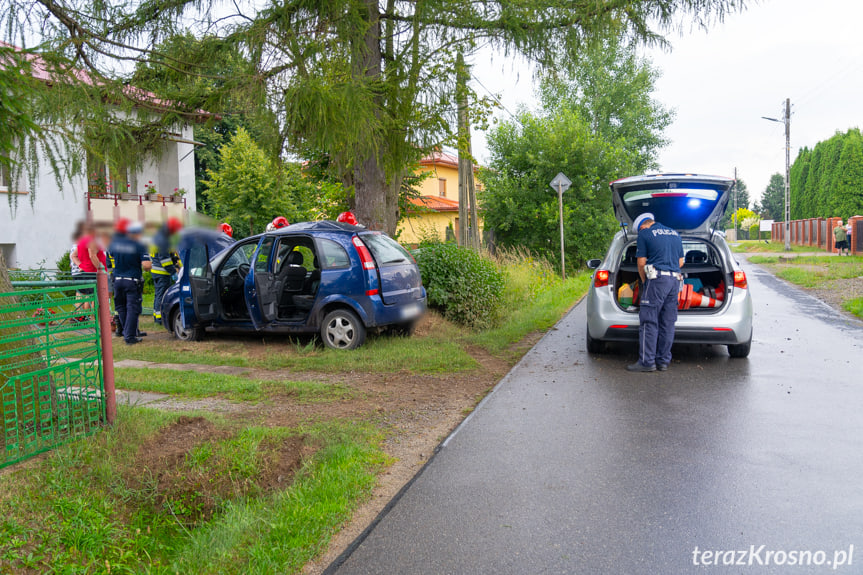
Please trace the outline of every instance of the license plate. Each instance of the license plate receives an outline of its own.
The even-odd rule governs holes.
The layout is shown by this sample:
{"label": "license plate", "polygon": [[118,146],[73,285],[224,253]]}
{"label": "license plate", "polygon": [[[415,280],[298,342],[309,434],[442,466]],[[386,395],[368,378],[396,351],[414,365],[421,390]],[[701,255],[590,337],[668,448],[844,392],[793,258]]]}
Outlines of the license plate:
{"label": "license plate", "polygon": [[408,304],[410,305],[403,306],[401,310],[401,315],[402,319],[412,319],[418,316],[421,310],[419,304]]}

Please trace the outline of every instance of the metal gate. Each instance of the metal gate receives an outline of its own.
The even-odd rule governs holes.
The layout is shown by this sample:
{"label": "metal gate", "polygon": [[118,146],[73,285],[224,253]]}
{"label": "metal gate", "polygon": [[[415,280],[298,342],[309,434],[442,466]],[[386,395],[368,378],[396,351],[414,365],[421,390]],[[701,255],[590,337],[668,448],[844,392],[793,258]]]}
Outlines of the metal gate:
{"label": "metal gate", "polygon": [[[57,446],[68,440],[93,433],[99,429],[105,419],[106,410],[96,283],[30,281],[12,283],[17,291],[0,293],[0,408],[2,412],[2,430],[0,434],[0,467],[12,464]],[[82,290],[93,292],[88,295],[75,295]]]}
{"label": "metal gate", "polygon": [[855,225],[853,231],[853,239],[855,243],[856,253],[863,254],[863,220],[855,220]]}

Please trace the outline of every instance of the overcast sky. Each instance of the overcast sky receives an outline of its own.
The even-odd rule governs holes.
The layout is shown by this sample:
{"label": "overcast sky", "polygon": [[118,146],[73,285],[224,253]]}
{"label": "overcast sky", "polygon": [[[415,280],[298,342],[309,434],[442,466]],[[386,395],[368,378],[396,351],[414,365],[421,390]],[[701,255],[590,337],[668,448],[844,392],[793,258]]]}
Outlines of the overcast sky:
{"label": "overcast sky", "polygon": [[[784,126],[761,119],[762,115],[781,119],[785,97],[792,100],[791,144],[793,161],[800,147],[813,145],[838,131],[860,126],[863,113],[863,44],[860,29],[863,24],[863,2],[856,0],[765,0],[705,31],[697,29],[668,37],[673,45],[671,51],[650,50],[646,52],[663,74],[654,97],[676,111],[676,119],[666,133],[673,142],[660,153],[661,169],[732,176],[735,166],[754,200],[759,197],[773,173],[784,172]],[[527,65],[499,57],[475,65],[474,74],[482,85],[475,88],[482,94],[485,88],[498,95],[506,108],[515,111],[519,104],[534,105],[531,71]],[[480,162],[488,159],[484,135],[474,134],[474,150]],[[508,112],[501,110],[497,115],[505,119]]]}

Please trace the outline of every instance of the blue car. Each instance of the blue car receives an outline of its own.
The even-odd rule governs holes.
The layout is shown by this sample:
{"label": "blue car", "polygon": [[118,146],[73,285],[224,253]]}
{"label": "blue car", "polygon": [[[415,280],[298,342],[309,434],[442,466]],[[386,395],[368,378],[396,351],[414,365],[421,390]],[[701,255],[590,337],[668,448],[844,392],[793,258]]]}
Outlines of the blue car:
{"label": "blue car", "polygon": [[187,341],[200,339],[207,330],[223,330],[293,334],[318,332],[326,346],[337,349],[355,349],[364,343],[367,330],[388,328],[397,333],[409,335],[426,309],[426,294],[416,262],[406,250],[385,234],[338,222],[322,221],[295,224],[285,228],[236,241],[223,234],[201,230],[193,230],[181,236],[178,251],[183,264],[178,280],[165,294],[162,304],[163,325],[178,338]]}

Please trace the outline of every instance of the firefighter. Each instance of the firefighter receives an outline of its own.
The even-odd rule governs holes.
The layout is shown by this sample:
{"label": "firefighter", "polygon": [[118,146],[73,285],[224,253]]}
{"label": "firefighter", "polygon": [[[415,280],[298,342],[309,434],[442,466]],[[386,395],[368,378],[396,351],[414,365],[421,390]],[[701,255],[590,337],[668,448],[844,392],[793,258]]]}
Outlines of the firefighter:
{"label": "firefighter", "polygon": [[177,217],[171,217],[159,229],[153,239],[153,243],[150,249],[150,253],[152,261],[152,275],[155,291],[153,309],[153,319],[156,324],[161,325],[161,305],[164,294],[171,285],[178,270],[179,259],[176,253],[172,251],[171,240],[182,228],[182,223]]}

